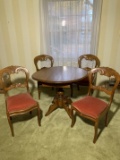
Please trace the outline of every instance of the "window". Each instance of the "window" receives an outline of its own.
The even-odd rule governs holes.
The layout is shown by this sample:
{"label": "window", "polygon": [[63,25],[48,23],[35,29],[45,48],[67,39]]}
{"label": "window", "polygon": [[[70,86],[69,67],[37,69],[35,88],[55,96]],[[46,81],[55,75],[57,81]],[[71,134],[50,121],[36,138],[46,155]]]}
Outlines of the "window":
{"label": "window", "polygon": [[44,10],[43,10],[45,17],[45,30],[46,39],[45,44],[46,42],[47,53],[48,53],[54,57],[56,66],[57,65],[65,65],[78,66],[77,62],[78,58],[81,54],[96,54],[97,52],[98,38],[99,28],[100,14],[102,1],[100,0],[50,0],[46,0],[48,1],[43,1],[44,6]]}

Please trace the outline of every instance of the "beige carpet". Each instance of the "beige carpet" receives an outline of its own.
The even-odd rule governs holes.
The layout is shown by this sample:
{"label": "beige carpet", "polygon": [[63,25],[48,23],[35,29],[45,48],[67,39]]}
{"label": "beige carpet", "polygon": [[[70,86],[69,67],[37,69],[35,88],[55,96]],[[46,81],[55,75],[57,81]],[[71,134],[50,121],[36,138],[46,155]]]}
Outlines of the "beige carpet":
{"label": "beige carpet", "polygon": [[[97,141],[96,144],[93,144],[93,140],[94,128],[92,124],[78,117],[75,126],[72,128],[70,127],[71,121],[64,109],[58,109],[46,117],[44,116],[53,98],[55,91],[50,88],[43,88],[41,94],[41,98],[39,101],[38,98],[37,92],[35,89],[33,96],[38,101],[43,112],[43,117],[41,123],[41,127],[39,127],[37,121],[37,117],[33,115],[32,119],[29,115],[22,117],[16,118],[12,121],[14,121],[14,125],[15,137],[13,138],[10,131],[6,117],[5,109],[4,96],[0,94],[0,160],[120,160],[120,100],[120,94],[119,90],[116,91],[114,101],[111,107],[110,114],[109,113],[110,118],[110,122],[107,128],[104,128]],[[86,94],[86,90],[83,86],[79,91],[74,87],[74,96],[72,99],[73,101],[80,98]],[[70,88],[65,89],[65,94],[70,96]],[[100,129],[104,127],[103,122],[100,123]]]}

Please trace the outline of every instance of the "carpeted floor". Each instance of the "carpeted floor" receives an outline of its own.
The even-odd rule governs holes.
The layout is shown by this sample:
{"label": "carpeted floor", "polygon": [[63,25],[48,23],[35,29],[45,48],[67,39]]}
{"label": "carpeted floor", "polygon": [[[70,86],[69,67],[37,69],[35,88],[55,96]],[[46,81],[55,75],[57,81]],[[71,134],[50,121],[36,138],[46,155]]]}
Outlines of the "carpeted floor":
{"label": "carpeted floor", "polygon": [[[110,114],[109,113],[110,121],[108,127],[104,129],[103,120],[100,124],[100,130],[102,127],[102,131],[95,145],[92,141],[93,141],[94,129],[93,124],[78,117],[75,125],[72,129],[70,126],[71,125],[71,121],[64,109],[58,109],[52,113],[48,116],[44,116],[48,108],[52,101],[54,94],[55,96],[55,91],[50,88],[43,88],[40,101],[38,98],[37,90],[35,90],[33,94],[34,98],[38,101],[43,112],[43,117],[41,123],[41,127],[39,127],[37,121],[37,117],[33,115],[32,119],[29,115],[13,119],[14,125],[15,137],[13,138],[10,131],[6,117],[4,97],[1,93],[0,98],[0,160],[120,160],[120,100],[120,92],[116,91],[113,103],[111,107]],[[80,98],[86,94],[86,88],[82,87],[79,92],[75,87],[74,90],[74,96],[72,99],[73,101]],[[65,89],[65,94],[70,96],[70,88]]]}

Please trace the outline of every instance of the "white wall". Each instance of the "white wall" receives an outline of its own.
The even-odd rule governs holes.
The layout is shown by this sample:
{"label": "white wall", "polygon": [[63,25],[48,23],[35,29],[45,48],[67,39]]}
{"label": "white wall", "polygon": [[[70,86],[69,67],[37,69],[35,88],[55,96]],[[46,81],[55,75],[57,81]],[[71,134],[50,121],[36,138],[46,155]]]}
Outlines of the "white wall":
{"label": "white wall", "polygon": [[103,0],[102,14],[101,19],[100,35],[99,44],[98,53],[98,57],[99,57],[101,61],[101,65],[103,66],[107,66],[111,67],[115,69],[120,73],[120,0]]}

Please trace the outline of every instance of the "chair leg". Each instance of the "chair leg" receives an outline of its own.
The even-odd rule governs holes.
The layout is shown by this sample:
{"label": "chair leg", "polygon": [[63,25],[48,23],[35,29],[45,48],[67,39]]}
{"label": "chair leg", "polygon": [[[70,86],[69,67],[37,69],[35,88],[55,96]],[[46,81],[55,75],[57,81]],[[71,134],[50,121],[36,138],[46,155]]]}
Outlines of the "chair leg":
{"label": "chair leg", "polygon": [[95,122],[94,130],[95,129],[94,137],[93,142],[94,143],[96,143],[97,137],[98,124],[99,123],[98,120]]}
{"label": "chair leg", "polygon": [[40,89],[38,89],[38,97],[40,100]]}
{"label": "chair leg", "polygon": [[11,122],[10,116],[7,114],[7,117],[10,128],[12,136],[14,137],[14,133],[13,126]]}
{"label": "chair leg", "polygon": [[76,120],[76,114],[75,116],[73,112],[75,111],[71,108],[70,115],[71,113],[71,120],[72,118],[71,127],[75,126],[74,125]]}
{"label": "chair leg", "polygon": [[77,84],[77,89],[80,90],[79,88],[79,84]]}
{"label": "chair leg", "polygon": [[105,125],[107,128],[108,122],[108,113],[107,111],[105,118]]}
{"label": "chair leg", "polygon": [[40,95],[41,91],[40,89],[40,85],[38,83],[38,99],[40,99]]}
{"label": "chair leg", "polygon": [[52,90],[54,90],[54,87],[52,87]]}
{"label": "chair leg", "polygon": [[37,115],[38,119],[38,125],[41,126],[41,122],[40,115],[40,110],[39,105],[37,111],[38,109],[38,117]]}
{"label": "chair leg", "polygon": [[71,91],[71,97],[73,97],[73,85],[71,83],[70,87]]}

